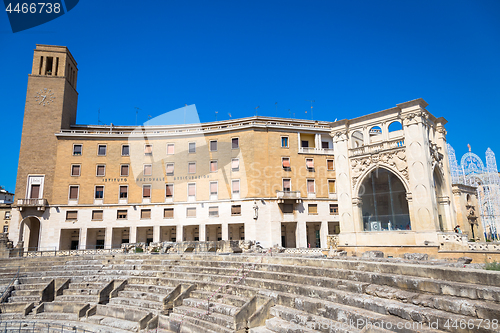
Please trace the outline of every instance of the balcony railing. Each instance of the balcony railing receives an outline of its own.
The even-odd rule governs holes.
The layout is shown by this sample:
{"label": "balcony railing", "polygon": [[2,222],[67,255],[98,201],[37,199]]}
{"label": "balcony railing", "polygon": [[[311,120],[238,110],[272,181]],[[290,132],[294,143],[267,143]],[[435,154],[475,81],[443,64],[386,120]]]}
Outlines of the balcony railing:
{"label": "balcony railing", "polygon": [[350,156],[358,156],[368,154],[374,154],[383,151],[397,148],[401,148],[405,147],[404,139],[399,138],[401,139],[397,139],[373,144],[356,148],[350,149]]}
{"label": "balcony railing", "polygon": [[22,207],[34,207],[39,209],[40,210],[44,210],[47,205],[47,200],[43,198],[40,198],[36,199],[18,199],[17,202],[17,206]]}
{"label": "balcony railing", "polygon": [[301,199],[301,195],[300,191],[276,191],[278,200],[279,199],[287,199],[296,200]]}
{"label": "balcony railing", "polygon": [[322,148],[304,147],[299,147],[299,153],[308,154],[314,154],[333,155],[335,150],[327,148]]}

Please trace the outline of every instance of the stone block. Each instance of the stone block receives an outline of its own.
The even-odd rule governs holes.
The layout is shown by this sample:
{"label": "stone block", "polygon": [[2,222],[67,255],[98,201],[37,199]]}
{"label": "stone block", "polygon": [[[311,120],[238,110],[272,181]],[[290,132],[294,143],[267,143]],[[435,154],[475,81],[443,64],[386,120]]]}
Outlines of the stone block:
{"label": "stone block", "polygon": [[409,260],[428,260],[428,254],[418,253],[405,253],[404,255],[404,259]]}
{"label": "stone block", "polygon": [[367,251],[362,254],[362,258],[384,258],[384,253],[381,251]]}

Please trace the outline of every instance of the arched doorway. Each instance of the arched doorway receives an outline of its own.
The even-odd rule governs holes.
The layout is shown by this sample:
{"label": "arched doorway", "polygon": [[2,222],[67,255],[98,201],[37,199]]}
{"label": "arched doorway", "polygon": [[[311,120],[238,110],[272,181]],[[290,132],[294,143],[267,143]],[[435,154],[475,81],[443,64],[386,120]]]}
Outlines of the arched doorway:
{"label": "arched doorway", "polygon": [[30,216],[25,218],[24,218],[21,224],[20,231],[20,240],[24,242],[25,249],[29,251],[38,251],[39,247],[40,225],[40,219],[34,216]]}
{"label": "arched doorway", "polygon": [[411,230],[411,226],[408,203],[406,195],[407,193],[404,185],[400,179],[392,172],[384,168],[377,168],[367,175],[360,186],[358,195],[362,201],[361,211],[364,231],[381,231],[404,230]]}

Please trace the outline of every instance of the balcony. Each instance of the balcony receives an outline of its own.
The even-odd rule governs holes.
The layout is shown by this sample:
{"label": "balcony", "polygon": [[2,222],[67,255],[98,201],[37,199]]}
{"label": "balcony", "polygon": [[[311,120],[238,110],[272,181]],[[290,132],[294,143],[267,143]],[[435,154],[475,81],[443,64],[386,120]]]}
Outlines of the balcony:
{"label": "balcony", "polygon": [[332,155],[334,154],[334,150],[333,149],[325,148],[304,147],[303,147],[299,147],[299,153],[306,154],[311,154],[328,155]]}
{"label": "balcony", "polygon": [[37,210],[39,210],[44,211],[46,206],[48,204],[46,199],[42,198],[37,198],[39,199],[18,199],[17,202],[17,206],[20,207],[20,211],[24,208],[37,208]]}
{"label": "balcony", "polygon": [[277,195],[278,203],[284,203],[286,199],[287,200],[295,200],[296,203],[300,203],[301,201],[301,195],[300,191],[276,191]]}
{"label": "balcony", "polygon": [[365,155],[370,154],[375,154],[383,151],[401,148],[405,147],[404,139],[401,138],[397,139],[368,145],[356,148],[349,149],[349,155],[352,157]]}

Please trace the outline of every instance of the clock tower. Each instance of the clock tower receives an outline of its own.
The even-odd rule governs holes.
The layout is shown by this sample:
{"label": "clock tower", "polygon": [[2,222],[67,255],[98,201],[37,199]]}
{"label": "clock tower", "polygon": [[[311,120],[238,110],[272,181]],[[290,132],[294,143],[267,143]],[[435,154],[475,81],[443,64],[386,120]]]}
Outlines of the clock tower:
{"label": "clock tower", "polygon": [[[75,124],[78,94],[76,90],[77,74],[77,66],[76,62],[67,48],[62,46],[41,45],[37,44],[34,53],[32,71],[28,78],[28,83],[17,177],[15,198],[19,204],[19,199],[35,199],[28,202],[34,203],[26,206],[41,206],[40,202],[51,201],[57,148],[57,139],[55,134],[62,129],[68,129]],[[41,201],[34,201],[37,199],[46,199]]]}

